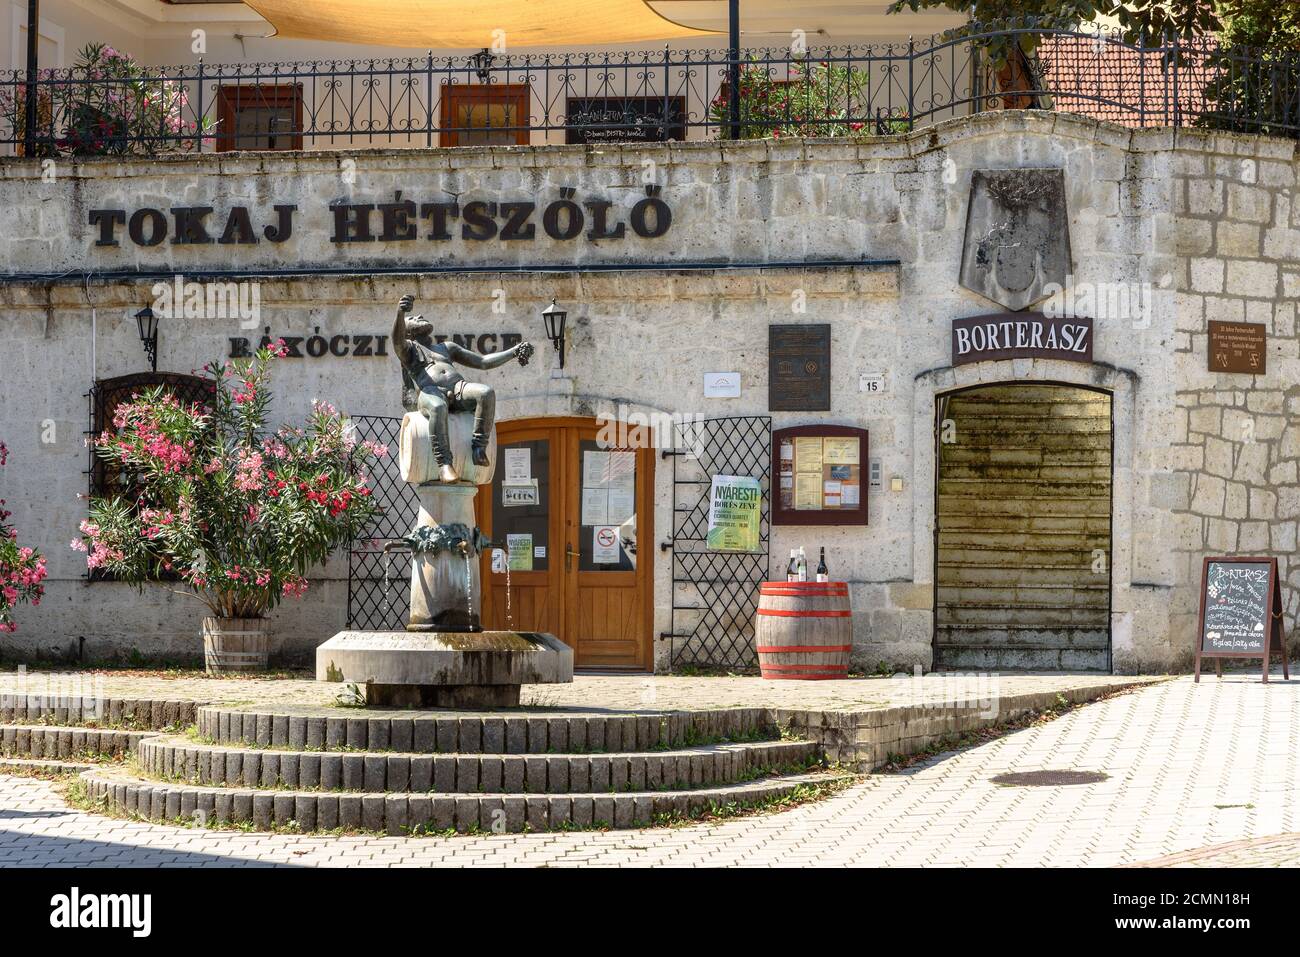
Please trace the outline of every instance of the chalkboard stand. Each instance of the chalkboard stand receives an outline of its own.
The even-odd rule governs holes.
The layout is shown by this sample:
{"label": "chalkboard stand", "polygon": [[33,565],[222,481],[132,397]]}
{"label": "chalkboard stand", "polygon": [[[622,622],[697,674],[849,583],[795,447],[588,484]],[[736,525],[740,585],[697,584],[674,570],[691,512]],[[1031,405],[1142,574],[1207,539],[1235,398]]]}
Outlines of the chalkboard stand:
{"label": "chalkboard stand", "polygon": [[1275,558],[1253,558],[1216,556],[1204,558],[1195,658],[1195,682],[1199,682],[1202,658],[1214,658],[1217,677],[1222,678],[1222,662],[1224,658],[1239,658],[1248,659],[1261,657],[1261,653],[1256,651],[1230,652],[1208,650],[1204,649],[1206,626],[1207,590],[1210,569],[1213,564],[1268,564],[1269,574],[1265,606],[1268,610],[1268,641],[1262,650],[1262,683],[1268,683],[1270,664],[1274,653],[1281,659],[1284,680],[1289,680],[1289,666],[1285,643],[1284,620],[1277,562]]}

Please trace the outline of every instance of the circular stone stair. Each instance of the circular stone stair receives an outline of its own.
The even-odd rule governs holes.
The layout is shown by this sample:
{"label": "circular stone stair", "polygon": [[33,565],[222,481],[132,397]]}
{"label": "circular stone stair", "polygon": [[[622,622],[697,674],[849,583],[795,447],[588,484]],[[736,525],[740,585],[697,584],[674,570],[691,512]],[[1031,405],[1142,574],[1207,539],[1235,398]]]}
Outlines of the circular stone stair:
{"label": "circular stone stair", "polygon": [[91,807],[157,822],[303,831],[366,831],[399,835],[458,831],[503,833],[579,828],[640,826],[770,805],[783,799],[810,797],[846,778],[824,770],[820,747],[811,741],[785,740],[766,709],[646,713],[527,709],[492,712],[213,706],[151,701],[54,704],[20,699],[21,706],[0,708],[0,757],[19,767],[29,761],[55,761],[79,771]]}

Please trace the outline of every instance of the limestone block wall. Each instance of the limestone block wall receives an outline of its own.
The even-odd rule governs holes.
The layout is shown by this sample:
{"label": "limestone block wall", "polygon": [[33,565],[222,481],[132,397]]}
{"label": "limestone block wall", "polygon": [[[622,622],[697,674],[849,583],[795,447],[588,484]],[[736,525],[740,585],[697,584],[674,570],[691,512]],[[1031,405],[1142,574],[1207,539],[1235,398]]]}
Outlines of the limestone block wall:
{"label": "limestone block wall", "polygon": [[[1179,265],[1178,323],[1171,344],[1178,363],[1169,448],[1152,452],[1151,506],[1169,509],[1169,538],[1176,582],[1171,631],[1180,636],[1195,629],[1203,556],[1215,554],[1270,555],[1279,560],[1287,627],[1294,645],[1300,601],[1300,563],[1297,556],[1297,526],[1300,522],[1300,343],[1296,322],[1296,299],[1300,292],[1300,210],[1295,193],[1299,171],[1294,142],[1239,136],[1184,133],[1179,136],[1172,183]],[[1212,320],[1259,323],[1268,329],[1267,374],[1254,376],[1208,372],[1208,324]],[[1175,640],[1175,665],[1187,666],[1192,646]]]}
{"label": "limestone block wall", "polygon": [[[968,385],[1029,379],[1097,387],[1111,392],[1115,411],[1110,635],[1118,671],[1184,668],[1190,657],[1200,557],[1223,548],[1263,549],[1286,560],[1288,627],[1294,633],[1300,570],[1287,556],[1296,547],[1299,365],[1293,307],[1300,267],[1290,189],[1295,177],[1294,145],[1270,140],[1122,129],[1063,114],[996,113],[948,123],[904,137],[846,141],[655,144],[642,146],[493,148],[67,161],[52,182],[24,159],[0,159],[0,197],[12,227],[0,236],[8,280],[0,282],[0,435],[13,452],[0,484],[19,529],[51,558],[50,595],[40,608],[22,610],[19,633],[2,639],[5,652],[39,654],[85,646],[87,653],[174,654],[197,647],[201,605],[164,589],[84,583],[82,559],[66,546],[85,510],[87,391],[93,381],[145,368],[132,315],[154,297],[152,280],[104,279],[105,269],[192,274],[220,267],[259,283],[260,313],[251,324],[225,315],[163,321],[158,368],[184,373],[228,352],[231,337],[387,335],[398,296],[411,291],[424,313],[448,333],[529,336],[540,346],[531,366],[485,374],[498,389],[500,418],[666,412],[712,416],[767,414],[767,328],[770,323],[827,323],[832,329],[832,411],[772,414],[773,428],[816,422],[866,427],[886,485],[870,496],[867,528],[778,528],[770,543],[776,573],[790,547],[825,545],[834,576],[852,583],[856,667],[930,667],[934,617],[934,413],[936,396]],[[1064,169],[1076,284],[1131,284],[1149,291],[1149,310],[1097,317],[1093,364],[1014,359],[950,366],[950,319],[997,310],[957,284],[971,171],[1015,166]],[[389,203],[398,189],[417,201],[554,200],[562,187],[611,200],[621,216],[644,194],[648,169],[675,213],[668,235],[560,243],[540,234],[533,243],[450,241],[331,243],[332,203]],[[249,205],[259,231],[273,203],[299,207],[292,239],[246,245],[97,246],[90,209]],[[277,379],[274,418],[301,418],[316,397],[355,414],[397,415],[399,389],[392,355],[287,359]],[[306,599],[277,611],[273,628],[284,650],[304,655],[344,625],[347,565],[335,558],[321,571]],[[1205,371],[1205,320],[1222,316],[1269,322],[1271,349],[1267,377],[1216,376]],[[898,266],[584,272],[493,272],[489,266],[826,260],[898,260]],[[569,350],[563,375],[541,333],[540,312],[554,297],[569,307]],[[672,582],[667,556],[655,558],[654,634],[671,631]],[[671,470],[665,461],[656,472],[656,538],[671,528]],[[703,374],[740,371],[740,398],[705,399]],[[884,373],[885,394],[859,392],[862,373]],[[285,267],[331,269],[330,276],[267,276]],[[655,638],[656,667],[667,668],[672,646]],[[1255,181],[1234,179],[1250,160]]]}

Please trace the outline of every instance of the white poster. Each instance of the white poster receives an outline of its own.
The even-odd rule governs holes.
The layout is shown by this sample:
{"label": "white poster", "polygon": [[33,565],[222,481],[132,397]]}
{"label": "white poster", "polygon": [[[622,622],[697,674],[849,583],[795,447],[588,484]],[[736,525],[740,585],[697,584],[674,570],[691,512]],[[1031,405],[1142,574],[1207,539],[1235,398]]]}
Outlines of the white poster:
{"label": "white poster", "polygon": [[604,488],[609,478],[610,456],[609,451],[585,451],[583,458],[583,473],[582,484],[584,489],[599,487]]}
{"label": "white poster", "polygon": [[595,488],[584,487],[582,491],[581,514],[581,524],[585,526],[601,526],[609,524],[608,493],[607,489],[602,485]]}
{"label": "white poster", "polygon": [[531,468],[531,449],[526,448],[509,448],[504,451],[505,462],[503,480],[503,484],[510,485],[527,485],[532,481]]}
{"label": "white poster", "polygon": [[597,564],[616,564],[620,563],[619,530],[618,526],[604,525],[593,528],[593,544],[592,563]]}

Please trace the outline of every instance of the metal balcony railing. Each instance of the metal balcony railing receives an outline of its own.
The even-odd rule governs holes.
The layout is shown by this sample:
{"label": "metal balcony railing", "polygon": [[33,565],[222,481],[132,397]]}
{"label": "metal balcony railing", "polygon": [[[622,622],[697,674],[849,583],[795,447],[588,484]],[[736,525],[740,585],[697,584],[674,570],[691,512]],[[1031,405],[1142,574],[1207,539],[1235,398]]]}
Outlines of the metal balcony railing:
{"label": "metal balcony railing", "polygon": [[[1064,31],[1018,21],[968,28],[919,41],[878,45],[825,47],[796,54],[788,49],[746,49],[736,61],[721,50],[472,56],[142,67],[125,58],[105,58],[74,68],[0,74],[0,144],[25,155],[147,155],[218,150],[621,142],[724,138],[883,135],[985,110],[1033,108],[1079,113],[1134,126],[1204,127],[1300,137],[1300,53],[1222,47],[1212,39],[1134,46],[1117,33],[1092,27]],[[28,91],[37,98],[33,129],[26,129]],[[1016,53],[1030,36],[1033,53]]]}

